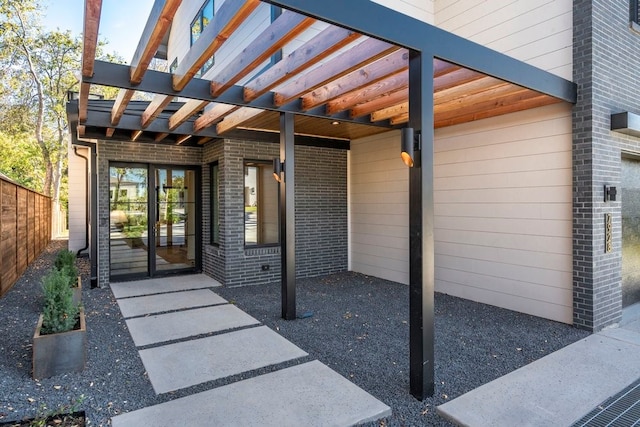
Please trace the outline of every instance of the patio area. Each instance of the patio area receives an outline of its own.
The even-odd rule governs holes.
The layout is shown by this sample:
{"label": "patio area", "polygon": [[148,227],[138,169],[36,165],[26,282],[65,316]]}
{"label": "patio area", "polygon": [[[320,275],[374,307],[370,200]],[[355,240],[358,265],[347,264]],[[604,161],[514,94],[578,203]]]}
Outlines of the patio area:
{"label": "patio area", "polygon": [[[93,425],[110,425],[110,419],[117,415],[200,392],[217,389],[240,379],[254,378],[281,368],[297,366],[312,359],[319,361],[392,408],[393,415],[372,425],[450,425],[435,413],[435,407],[588,335],[570,326],[436,293],[436,394],[421,403],[409,395],[408,354],[408,287],[355,273],[344,273],[299,281],[297,289],[299,319],[286,322],[280,318],[280,285],[215,288],[214,292],[306,352],[308,357],[253,370],[246,374],[214,379],[190,387],[156,395],[120,309],[110,289],[88,289],[88,263],[81,258],[89,344],[87,368],[83,372],[39,381],[31,380],[31,339],[40,307],[40,278],[49,268],[57,251],[67,246],[65,241],[54,241],[0,302],[0,332],[3,337],[0,347],[0,422],[33,416],[45,406],[50,410],[73,403],[86,412]],[[203,339],[215,333],[202,333]]]}

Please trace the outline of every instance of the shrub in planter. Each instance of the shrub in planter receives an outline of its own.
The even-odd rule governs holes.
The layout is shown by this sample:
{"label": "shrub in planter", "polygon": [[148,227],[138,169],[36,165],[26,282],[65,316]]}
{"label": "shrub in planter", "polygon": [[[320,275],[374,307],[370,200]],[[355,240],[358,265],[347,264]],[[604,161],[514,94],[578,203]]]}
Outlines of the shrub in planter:
{"label": "shrub in planter", "polygon": [[69,285],[68,277],[61,270],[53,269],[43,280],[44,304],[43,312],[40,317],[34,336],[33,347],[33,377],[38,379],[45,378],[63,373],[80,371],[84,368],[86,360],[86,328],[83,310],[73,300],[73,292]]}
{"label": "shrub in planter", "polygon": [[67,250],[63,250],[57,253],[56,258],[54,262],[55,269],[61,270],[65,266],[75,267],[76,257],[75,253],[71,251]]}
{"label": "shrub in planter", "polygon": [[66,250],[58,252],[54,263],[55,269],[62,271],[69,280],[69,285],[73,290],[73,300],[75,304],[80,304],[81,300],[81,283],[76,265],[76,256],[74,252]]}

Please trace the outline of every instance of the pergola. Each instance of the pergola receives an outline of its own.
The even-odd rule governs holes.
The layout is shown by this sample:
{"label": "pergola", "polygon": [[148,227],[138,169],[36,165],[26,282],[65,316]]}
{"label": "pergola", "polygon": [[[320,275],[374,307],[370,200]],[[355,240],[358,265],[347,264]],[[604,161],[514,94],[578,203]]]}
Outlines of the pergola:
{"label": "pergola", "polygon": [[[573,83],[368,0],[263,0],[272,5],[272,23],[209,80],[193,77],[256,9],[260,0],[225,0],[172,74],[147,69],[161,47],[181,0],[156,0],[130,66],[95,60],[102,0],[85,0],[84,45],[80,95],[76,111],[70,111],[70,117],[77,118],[77,137],[193,145],[200,145],[219,138],[240,138],[270,141],[279,140],[284,177],[280,184],[280,217],[282,272],[282,316],[287,319],[295,319],[294,144],[348,146],[349,140],[409,126],[415,136],[416,161],[409,174],[410,286],[410,392],[420,400],[434,393],[434,338],[433,145],[434,129],[560,102],[576,102],[576,88]],[[331,25],[285,57],[281,50],[317,20]],[[96,84],[121,88],[115,101],[89,101],[90,86]],[[130,101],[136,90],[155,94],[152,101],[143,103]],[[267,69],[258,69],[267,59],[271,61]]]}

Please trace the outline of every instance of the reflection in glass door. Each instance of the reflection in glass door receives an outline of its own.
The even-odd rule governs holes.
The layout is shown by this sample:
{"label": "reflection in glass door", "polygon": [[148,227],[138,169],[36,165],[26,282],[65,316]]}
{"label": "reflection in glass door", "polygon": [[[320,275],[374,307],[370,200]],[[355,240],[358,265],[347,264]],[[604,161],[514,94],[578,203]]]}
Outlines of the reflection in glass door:
{"label": "reflection in glass door", "polygon": [[148,170],[145,166],[117,165],[112,165],[109,170],[110,192],[110,273],[112,277],[134,275],[148,275],[149,243],[148,234]]}
{"label": "reflection in glass door", "polygon": [[110,178],[110,278],[149,277],[176,272],[192,271],[199,269],[198,231],[196,199],[199,187],[197,168],[179,167],[167,167],[112,163],[109,168]]}
{"label": "reflection in glass door", "polygon": [[156,202],[154,234],[155,240],[155,271],[193,269],[196,265],[196,224],[195,220],[196,186],[196,175],[194,170],[167,167],[155,169],[155,198]]}

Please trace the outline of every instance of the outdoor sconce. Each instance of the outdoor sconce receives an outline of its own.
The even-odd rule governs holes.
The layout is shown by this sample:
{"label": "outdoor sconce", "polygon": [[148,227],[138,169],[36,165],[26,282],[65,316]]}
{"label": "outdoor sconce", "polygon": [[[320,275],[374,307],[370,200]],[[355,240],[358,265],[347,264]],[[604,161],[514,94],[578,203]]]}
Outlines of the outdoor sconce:
{"label": "outdoor sconce", "polygon": [[274,158],[273,161],[273,176],[276,181],[280,183],[282,180],[281,175],[284,168],[284,163],[281,163],[279,158]]}
{"label": "outdoor sconce", "polygon": [[419,132],[414,132],[414,128],[403,128],[401,131],[401,157],[404,163],[409,167],[419,166],[415,153],[420,151],[421,136]]}
{"label": "outdoor sconce", "polygon": [[604,188],[604,200],[605,202],[610,201],[616,201],[617,190],[616,187],[605,185]]}

